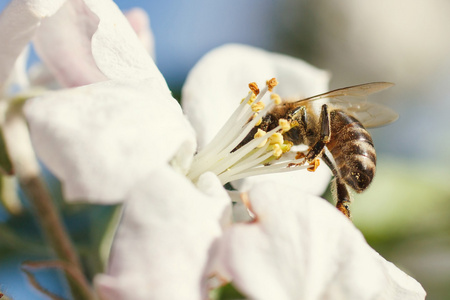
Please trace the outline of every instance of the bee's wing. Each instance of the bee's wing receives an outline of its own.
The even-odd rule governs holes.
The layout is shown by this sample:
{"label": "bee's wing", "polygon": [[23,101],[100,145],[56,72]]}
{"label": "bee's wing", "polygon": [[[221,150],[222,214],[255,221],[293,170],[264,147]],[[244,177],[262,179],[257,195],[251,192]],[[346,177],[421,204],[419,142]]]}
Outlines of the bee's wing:
{"label": "bee's wing", "polygon": [[391,123],[398,119],[398,114],[394,111],[388,107],[380,104],[368,102],[363,102],[356,106],[352,106],[346,109],[345,111],[352,115],[359,121],[367,128],[377,127]]}
{"label": "bee's wing", "polygon": [[348,87],[335,90],[309,98],[304,99],[297,101],[298,105],[304,105],[313,101],[324,99],[327,99],[329,104],[335,108],[339,108],[352,115],[362,123],[366,127],[376,127],[390,123],[398,119],[398,114],[391,109],[383,105],[375,103],[367,102],[367,97],[372,94],[393,86],[393,83],[383,82],[375,82]]}

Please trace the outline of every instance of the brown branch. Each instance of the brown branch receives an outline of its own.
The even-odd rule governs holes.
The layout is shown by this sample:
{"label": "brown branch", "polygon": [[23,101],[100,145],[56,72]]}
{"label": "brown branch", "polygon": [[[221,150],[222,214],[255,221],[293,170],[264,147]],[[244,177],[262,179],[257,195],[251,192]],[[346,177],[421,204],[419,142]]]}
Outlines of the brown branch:
{"label": "brown branch", "polygon": [[55,294],[47,290],[40,285],[34,277],[30,270],[36,270],[50,268],[55,268],[59,269],[63,271],[71,277],[74,281],[78,283],[82,290],[85,297],[80,299],[89,299],[91,292],[91,288],[89,284],[84,280],[84,274],[77,268],[72,264],[67,262],[56,260],[51,260],[47,261],[26,261],[22,263],[21,270],[25,272],[31,284],[40,291],[49,296],[54,297],[59,300],[61,298]]}
{"label": "brown branch", "polygon": [[21,187],[31,204],[42,231],[52,249],[60,260],[69,263],[71,267],[77,269],[79,276],[73,277],[65,271],[66,275],[74,299],[93,299],[93,293],[84,288],[90,285],[82,272],[82,267],[75,249],[71,241],[58,210],[55,206],[47,188],[41,177],[39,166],[32,147],[27,125],[19,107],[11,107],[6,114],[5,122],[3,127],[6,144],[11,157],[17,179]]}

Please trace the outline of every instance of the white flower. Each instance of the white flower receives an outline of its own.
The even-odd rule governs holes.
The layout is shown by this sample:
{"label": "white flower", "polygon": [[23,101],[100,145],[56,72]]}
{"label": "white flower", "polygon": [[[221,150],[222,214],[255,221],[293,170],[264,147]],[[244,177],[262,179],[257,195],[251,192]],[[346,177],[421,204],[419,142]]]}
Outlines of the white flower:
{"label": "white flower", "polygon": [[[247,204],[256,218],[250,223],[229,224],[230,199],[222,185],[227,179],[223,175],[235,166],[230,158],[241,129],[222,135],[227,151],[222,151],[214,141],[208,146],[219,126],[239,103],[242,94],[241,86],[251,81],[278,77],[283,96],[305,96],[324,91],[327,80],[326,74],[294,59],[243,46],[227,46],[210,53],[191,73],[183,94],[190,124],[185,118],[179,105],[171,96],[164,81],[148,55],[142,57],[143,47],[136,43],[121,44],[130,34],[116,7],[104,1],[86,1],[89,20],[98,18],[98,31],[84,33],[93,37],[90,54],[102,74],[111,80],[47,94],[28,103],[25,112],[30,125],[34,145],[40,158],[62,182],[67,199],[106,203],[124,202],[123,217],[115,239],[108,270],[95,280],[100,295],[106,299],[199,299],[207,297],[210,277],[231,279],[248,297],[274,299],[293,299],[302,295],[309,299],[335,299],[339,295],[347,299],[382,297],[385,290],[390,300],[412,295],[423,299],[423,290],[414,280],[389,265],[365,243],[361,235],[346,218],[325,202],[289,185],[303,185],[305,189],[319,193],[330,175],[326,172],[316,178],[309,173],[286,186],[257,180],[243,182],[249,196]],[[257,163],[263,172],[277,165],[271,160]],[[248,162],[255,152],[256,145],[247,150],[240,162]],[[239,110],[245,115],[232,124],[245,125],[249,118],[244,112],[245,102]],[[261,151],[271,159],[277,152],[268,146]],[[194,127],[197,132],[201,150],[195,158],[196,137]],[[344,261],[344,253],[352,253],[354,260]],[[224,160],[229,164],[218,168]],[[292,172],[293,177],[302,172]]]}
{"label": "white flower", "polygon": [[[0,18],[0,81],[0,121],[10,156],[14,163],[16,173],[37,173],[38,169],[28,136],[26,126],[20,117],[11,113],[6,117],[10,104],[16,99],[24,99],[44,94],[45,88],[53,84],[55,80],[63,87],[73,87],[106,80],[114,77],[117,72],[125,75],[126,69],[120,65],[135,65],[133,72],[134,77],[147,77],[150,73],[169,92],[162,76],[145,50],[127,22],[123,22],[124,17],[112,1],[42,0],[32,0],[28,1],[12,0],[1,13]],[[133,10],[128,15],[128,20],[134,24],[133,28],[138,30],[151,52],[151,34],[146,26],[148,22],[140,11]],[[34,47],[45,64],[32,69],[29,77],[26,71],[26,63],[28,56],[28,45],[32,40]],[[91,43],[102,43],[105,39],[112,44],[107,49],[100,47],[98,51],[91,51]],[[115,57],[114,68],[110,68],[105,52],[122,53]],[[124,44],[136,50],[132,53],[123,50]],[[117,20],[121,21],[121,26],[112,26]],[[103,14],[109,17],[103,17],[100,24],[99,17]],[[100,66],[104,66],[100,72]]]}
{"label": "white flower", "polygon": [[366,243],[362,235],[351,222],[328,203],[317,197],[298,192],[298,190],[290,187],[267,182],[248,192],[249,206],[255,217],[255,221],[244,224],[236,224],[226,231],[216,248],[219,253],[218,269],[233,279],[236,287],[251,299],[409,299],[424,299],[425,293],[419,283],[385,260]]}
{"label": "white flower", "polygon": [[122,220],[116,235],[107,274],[98,275],[95,279],[96,286],[103,299],[207,299],[206,285],[208,276],[206,272],[210,257],[211,244],[222,235],[221,219],[227,219],[230,200],[215,176],[210,173],[200,178],[198,189],[181,175],[168,166],[163,166],[149,174],[134,186],[125,204]]}
{"label": "white flower", "polygon": [[[147,52],[141,45],[133,30],[115,4],[109,0],[88,0],[84,1],[70,0],[32,0],[28,1],[12,0],[2,12],[0,19],[0,42],[2,46],[0,57],[0,82],[4,85],[11,73],[18,58],[32,39],[34,46],[40,57],[56,78],[64,86],[77,86],[109,79],[127,77],[128,66],[133,66],[133,78],[159,77],[162,85],[166,84]],[[151,51],[151,35],[142,28],[147,20],[137,11],[130,11],[129,19],[133,26],[148,43],[148,50]],[[109,47],[90,47],[99,43]],[[118,22],[121,26],[113,26]],[[114,62],[109,61],[114,56]]]}
{"label": "white flower", "polygon": [[[239,167],[234,162],[252,151],[262,142],[255,141],[249,149],[229,154],[245,135],[237,139],[235,135],[243,134],[241,128],[253,114],[245,100],[241,107],[248,110],[240,119],[239,126],[229,133],[219,136],[220,142],[226,142],[218,148],[214,142],[210,144],[211,151],[203,150],[194,158],[196,148],[195,133],[183,115],[178,104],[164,89],[158,88],[159,80],[154,78],[138,79],[118,79],[47,95],[42,99],[29,103],[26,112],[30,123],[36,149],[40,157],[64,184],[65,193],[69,200],[92,199],[99,201],[121,201],[126,195],[133,184],[155,168],[168,163],[177,168],[194,181],[205,171],[214,171],[224,183],[249,173],[256,174],[272,172],[281,168],[274,164],[270,168],[262,164],[266,158],[273,157],[270,145],[262,149],[262,155],[255,171],[249,167],[241,170],[239,174],[232,173]],[[215,61],[224,59],[229,51],[244,64],[264,66],[263,75],[268,72],[283,77],[286,73],[297,78],[297,82],[307,81],[309,86],[319,90],[326,86],[327,74],[294,59],[257,50],[245,46],[231,45],[217,50],[212,54]],[[304,188],[321,194],[327,183],[330,174],[327,169],[321,168],[317,174],[302,174],[298,172],[282,177],[272,177],[296,185],[300,182],[316,182],[317,184],[305,184]],[[207,128],[217,126],[232,105],[238,106],[242,97],[227,98],[227,88],[224,96],[219,94],[218,98],[221,109],[214,111],[212,106],[205,119],[215,116],[215,122],[209,122],[207,126],[202,118],[191,122],[198,127],[203,125]],[[205,105],[201,97],[215,101],[213,91],[220,88],[219,81],[207,83],[209,90],[197,88],[199,97],[197,102],[190,92],[185,92],[188,106],[198,104],[200,112]],[[184,91],[195,90],[197,84],[204,82],[204,75],[209,73],[210,64],[207,58],[194,69]],[[278,62],[290,59],[291,63],[283,65]],[[295,161],[288,157],[283,166]],[[194,109],[190,109],[190,116],[199,113]],[[244,182],[245,190],[252,186]],[[200,139],[206,131],[200,131]],[[87,124],[91,130],[84,130]],[[251,182],[259,179],[246,179]],[[224,152],[222,148],[231,148]],[[314,84],[314,77],[318,83]],[[263,96],[263,90],[259,96]]]}

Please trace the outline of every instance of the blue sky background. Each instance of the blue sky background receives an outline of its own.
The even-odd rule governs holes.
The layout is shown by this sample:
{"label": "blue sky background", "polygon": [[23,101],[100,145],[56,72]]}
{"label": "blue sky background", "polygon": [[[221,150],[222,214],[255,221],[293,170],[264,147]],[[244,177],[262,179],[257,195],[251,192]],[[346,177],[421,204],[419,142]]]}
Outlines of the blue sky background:
{"label": "blue sky background", "polygon": [[180,1],[149,1],[139,0],[133,1],[121,0],[116,2],[123,11],[137,6],[146,10],[150,16],[152,28],[155,36],[156,56],[157,64],[171,87],[175,89],[180,87],[188,72],[199,58],[209,50],[225,43],[236,42],[248,44],[270,49],[274,36],[274,22],[273,13],[278,2],[269,0],[243,0],[212,1],[202,0]]}

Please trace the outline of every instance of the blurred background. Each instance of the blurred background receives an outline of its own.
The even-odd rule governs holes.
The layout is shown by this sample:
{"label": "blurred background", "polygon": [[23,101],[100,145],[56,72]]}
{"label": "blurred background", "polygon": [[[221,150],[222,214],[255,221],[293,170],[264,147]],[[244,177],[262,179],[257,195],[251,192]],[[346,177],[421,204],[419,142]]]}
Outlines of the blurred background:
{"label": "blurred background", "polygon": [[[397,86],[373,97],[395,109],[401,116],[394,124],[371,131],[378,153],[378,172],[370,189],[356,197],[352,207],[354,224],[361,229],[369,243],[382,255],[419,281],[428,293],[427,299],[450,299],[450,152],[449,114],[450,80],[450,3],[446,0],[376,0],[307,1],[303,0],[219,0],[163,1],[121,0],[116,2],[123,11],[138,6],[148,11],[155,38],[157,64],[175,95],[179,97],[182,85],[189,70],[209,50],[228,42],[243,43],[301,58],[318,67],[330,71],[332,75],[330,89],[374,81],[391,81]],[[20,295],[13,285],[24,279],[16,269],[21,256],[2,244],[3,255],[0,264],[0,289],[16,293],[15,299],[30,299]],[[84,208],[64,209],[66,219],[74,235],[79,234],[100,217],[94,214],[87,217]],[[30,222],[25,220],[29,215],[22,215],[21,223],[4,212],[2,235]],[[23,236],[35,236],[36,232],[24,230]],[[1,8],[8,1],[0,0]],[[37,250],[36,255],[44,255]],[[42,299],[37,296],[31,299]]]}

